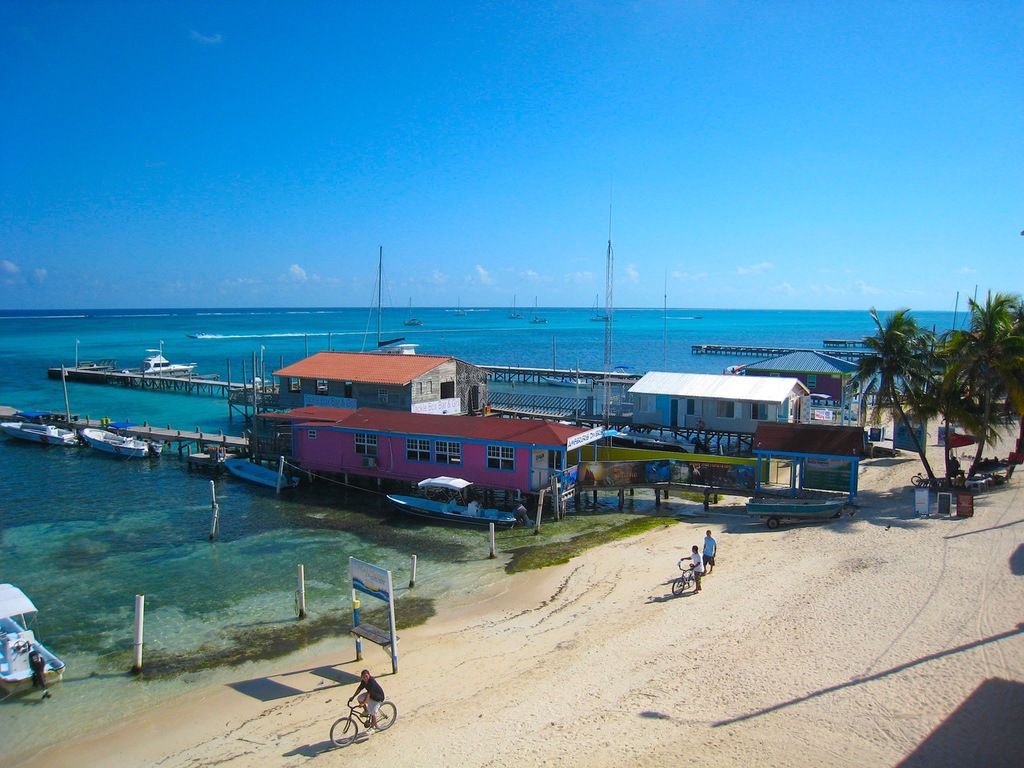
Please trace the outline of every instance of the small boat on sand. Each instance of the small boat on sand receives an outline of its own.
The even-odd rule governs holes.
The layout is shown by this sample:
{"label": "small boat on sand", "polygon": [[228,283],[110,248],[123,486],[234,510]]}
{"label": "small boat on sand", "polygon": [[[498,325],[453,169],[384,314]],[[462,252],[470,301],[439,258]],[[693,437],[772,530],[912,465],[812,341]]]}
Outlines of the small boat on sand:
{"label": "small boat on sand", "polygon": [[847,502],[843,499],[806,499],[775,497],[749,498],[746,504],[748,514],[764,519],[768,528],[775,529],[783,522],[797,522],[832,519],[840,517]]}
{"label": "small boat on sand", "polygon": [[77,444],[78,440],[74,431],[56,427],[51,425],[28,422],[2,422],[0,426],[0,430],[12,437],[19,439],[46,445],[63,445],[68,446]]}
{"label": "small boat on sand", "polygon": [[91,428],[83,428],[79,433],[83,440],[92,447],[103,452],[125,457],[132,457],[159,456],[162,450],[161,444],[114,433],[106,430]]}
{"label": "small boat on sand", "polygon": [[498,528],[510,528],[518,521],[512,512],[505,512],[495,509],[484,509],[476,500],[465,503],[464,492],[473,483],[459,478],[443,477],[429,478],[418,483],[418,487],[435,498],[413,496],[387,495],[387,500],[398,510],[413,516],[453,523],[485,527],[492,523]]}
{"label": "small boat on sand", "polygon": [[0,687],[8,694],[19,693],[31,689],[40,676],[45,685],[61,682],[66,664],[36,639],[31,624],[38,612],[31,600],[16,586],[0,583]]}
{"label": "small boat on sand", "polygon": [[296,487],[299,481],[298,477],[289,477],[283,473],[283,462],[278,470],[274,470],[244,459],[230,458],[223,461],[223,466],[233,475],[241,479],[275,489]]}

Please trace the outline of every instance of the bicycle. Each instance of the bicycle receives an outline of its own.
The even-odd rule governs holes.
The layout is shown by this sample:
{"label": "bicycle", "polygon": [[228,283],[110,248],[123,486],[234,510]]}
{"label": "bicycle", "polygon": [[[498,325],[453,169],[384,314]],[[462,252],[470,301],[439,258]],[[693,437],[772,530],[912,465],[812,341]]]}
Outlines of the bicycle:
{"label": "bicycle", "polygon": [[[350,713],[338,719],[332,726],[330,730],[330,739],[335,746],[342,747],[349,745],[358,737],[361,725],[364,730],[369,730],[371,719],[369,714],[363,712],[361,705],[349,703]],[[397,707],[390,701],[386,700],[379,705],[376,716],[375,731],[384,731],[391,727],[397,718]]]}
{"label": "bicycle", "polygon": [[695,589],[696,585],[695,579],[692,567],[684,568],[681,560],[678,564],[678,566],[682,572],[680,576],[673,581],[672,586],[672,593],[675,597],[681,595],[686,589],[691,587]]}
{"label": "bicycle", "polygon": [[933,479],[929,479],[925,473],[919,473],[911,478],[911,482],[914,487],[923,488],[927,488],[935,490],[945,490],[950,487],[950,483],[948,479],[944,477],[937,477]]}

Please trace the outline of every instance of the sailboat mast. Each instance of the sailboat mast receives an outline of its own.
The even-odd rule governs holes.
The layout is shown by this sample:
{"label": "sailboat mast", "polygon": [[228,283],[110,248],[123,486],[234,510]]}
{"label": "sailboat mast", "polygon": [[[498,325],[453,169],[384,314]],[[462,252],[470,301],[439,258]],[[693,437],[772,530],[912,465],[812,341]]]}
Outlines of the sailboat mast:
{"label": "sailboat mast", "polygon": [[376,335],[377,349],[380,349],[381,335],[381,318],[382,296],[382,244],[379,249],[377,284],[378,291],[377,300],[377,331]]}

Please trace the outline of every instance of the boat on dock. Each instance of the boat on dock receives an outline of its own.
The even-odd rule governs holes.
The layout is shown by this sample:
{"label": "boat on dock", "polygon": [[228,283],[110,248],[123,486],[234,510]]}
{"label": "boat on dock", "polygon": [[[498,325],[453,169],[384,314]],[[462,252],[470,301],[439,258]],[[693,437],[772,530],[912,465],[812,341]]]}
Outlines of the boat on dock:
{"label": "boat on dock", "polygon": [[77,444],[78,439],[74,431],[57,427],[51,425],[23,421],[19,422],[0,422],[0,429],[9,436],[23,440],[48,445],[61,445],[68,446]]}
{"label": "boat on dock", "polygon": [[79,431],[80,437],[90,446],[103,452],[124,457],[158,457],[163,449],[161,444],[111,432],[106,430],[93,428],[84,428]]}
{"label": "boat on dock", "polygon": [[476,500],[465,504],[465,492],[473,483],[464,479],[444,476],[419,481],[418,486],[426,496],[387,495],[387,499],[395,509],[415,517],[458,524],[485,527],[492,523],[498,528],[511,528],[517,521],[514,513],[491,509],[484,509]]}
{"label": "boat on dock", "polygon": [[190,373],[195,369],[198,363],[178,364],[173,364],[166,358],[162,355],[162,346],[163,342],[161,341],[159,349],[151,349],[147,350],[150,354],[142,360],[142,375],[178,375]]}
{"label": "boat on dock", "polygon": [[817,521],[839,518],[847,503],[845,499],[807,499],[776,497],[749,498],[746,504],[747,513],[765,520],[767,528],[774,529],[784,522],[796,522]]}
{"label": "boat on dock", "polygon": [[230,458],[223,461],[223,466],[233,475],[243,480],[276,489],[296,487],[299,481],[298,477],[290,477],[284,474],[284,463],[282,459],[278,470],[271,469],[244,459]]}
{"label": "boat on dock", "polygon": [[8,695],[30,690],[39,679],[47,686],[61,681],[66,664],[37,640],[31,625],[39,611],[21,589],[6,583],[0,585],[0,686]]}

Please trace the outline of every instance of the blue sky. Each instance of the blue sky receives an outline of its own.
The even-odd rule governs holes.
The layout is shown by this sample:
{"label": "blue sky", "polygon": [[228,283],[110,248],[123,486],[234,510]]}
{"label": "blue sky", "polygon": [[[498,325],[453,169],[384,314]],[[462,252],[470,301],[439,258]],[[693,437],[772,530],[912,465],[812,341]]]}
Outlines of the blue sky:
{"label": "blue sky", "polygon": [[0,14],[0,308],[368,306],[381,245],[392,304],[488,306],[528,305],[589,307],[603,290],[611,208],[616,307],[662,306],[715,308],[952,309],[957,295],[1024,289],[1024,5],[1019,2],[278,2],[59,2],[6,0]]}

